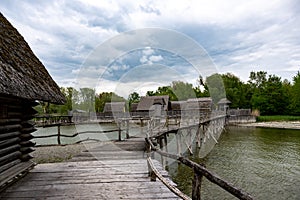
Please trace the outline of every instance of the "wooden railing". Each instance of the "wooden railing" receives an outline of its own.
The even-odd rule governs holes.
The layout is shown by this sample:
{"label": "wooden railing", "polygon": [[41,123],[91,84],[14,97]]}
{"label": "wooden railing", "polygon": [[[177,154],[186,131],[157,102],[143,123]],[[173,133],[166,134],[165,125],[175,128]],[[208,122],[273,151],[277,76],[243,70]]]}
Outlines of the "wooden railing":
{"label": "wooden railing", "polygon": [[[120,141],[122,140],[122,134],[125,130],[126,139],[130,138],[129,133],[129,122],[127,119],[126,121],[119,121],[117,124],[118,128],[117,129],[107,130],[97,130],[77,132],[71,135],[62,134],[61,132],[61,128],[62,124],[58,123],[59,124],[54,124],[42,126],[45,128],[50,127],[57,127],[57,133],[55,134],[45,135],[37,136],[33,136],[33,139],[41,139],[46,138],[57,137],[57,144],[60,145],[62,144],[61,139],[63,137],[69,138],[73,138],[80,135],[86,134],[97,133],[101,134],[102,133],[109,133],[118,132],[118,138],[115,138]],[[101,141],[95,138],[88,138],[86,139],[77,141],[76,143],[80,143],[88,140],[99,141]],[[124,129],[121,128],[121,123],[123,123],[125,122],[125,124],[126,128]]]}
{"label": "wooden railing", "polygon": [[[222,179],[217,175],[207,169],[203,164],[199,164],[192,161],[185,157],[183,157],[179,150],[176,155],[162,150],[164,146],[161,143],[166,137],[167,134],[172,133],[178,133],[178,130],[187,129],[193,127],[200,127],[201,123],[203,125],[209,122],[209,119],[207,119],[198,124],[187,127],[183,127],[171,130],[163,131],[154,135],[148,132],[146,139],[146,147],[148,155],[147,158],[149,170],[149,174],[152,181],[157,177],[168,187],[176,194],[180,197],[184,199],[191,199],[185,195],[177,189],[165,182],[161,177],[162,177],[154,167],[152,163],[151,157],[152,153],[157,152],[162,158],[162,162],[164,157],[170,158],[176,160],[194,170],[194,177],[192,189],[192,199],[198,200],[201,199],[201,185],[203,177],[222,188],[234,196],[240,199],[245,200],[252,200],[253,198],[251,195],[234,186],[233,184]],[[157,139],[160,148],[153,144],[152,139]],[[217,120],[224,116],[215,117],[211,120]]]}

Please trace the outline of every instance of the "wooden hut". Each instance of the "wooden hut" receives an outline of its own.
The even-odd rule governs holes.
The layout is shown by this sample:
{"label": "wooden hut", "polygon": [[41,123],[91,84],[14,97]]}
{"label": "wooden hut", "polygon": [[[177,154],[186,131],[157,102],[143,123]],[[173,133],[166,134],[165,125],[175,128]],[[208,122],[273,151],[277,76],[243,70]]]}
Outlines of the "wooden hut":
{"label": "wooden hut", "polygon": [[207,115],[211,113],[212,109],[212,99],[209,97],[204,97],[200,98],[192,98],[187,100],[183,110],[185,115]]}
{"label": "wooden hut", "polygon": [[231,100],[230,102],[227,98],[224,98],[220,99],[221,100],[217,103],[218,105],[218,110],[222,111],[226,111],[227,112],[229,108],[230,103],[231,105]]}
{"label": "wooden hut", "polygon": [[163,111],[168,111],[170,106],[169,97],[168,95],[164,95],[160,96],[147,96],[141,97],[139,104],[138,102],[137,111],[142,116],[149,116],[150,113],[154,111],[157,113],[158,111],[158,107],[160,107],[160,110]]}
{"label": "wooden hut", "polygon": [[34,143],[29,140],[32,139],[31,133],[35,131],[34,124],[31,120],[36,112],[32,107],[37,105],[36,100],[46,101],[59,104],[65,101],[64,97],[56,83],[52,79],[43,65],[31,50],[29,46],[24,39],[0,12],[0,191],[18,176],[28,171],[33,165],[30,154],[33,150]]}
{"label": "wooden hut", "polygon": [[123,117],[125,113],[126,109],[126,105],[125,102],[106,102],[104,107],[103,112],[105,115],[106,116],[115,117],[119,118],[117,117]]}
{"label": "wooden hut", "polygon": [[171,115],[180,115],[183,110],[184,110],[186,105],[186,101],[171,101]]}

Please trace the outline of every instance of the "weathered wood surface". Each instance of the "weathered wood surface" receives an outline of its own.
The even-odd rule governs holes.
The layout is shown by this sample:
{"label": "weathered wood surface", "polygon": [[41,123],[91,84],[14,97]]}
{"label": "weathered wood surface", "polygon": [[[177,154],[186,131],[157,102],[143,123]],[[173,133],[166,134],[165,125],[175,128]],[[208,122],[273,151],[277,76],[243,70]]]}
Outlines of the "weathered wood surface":
{"label": "weathered wood surface", "polygon": [[[73,158],[70,162],[42,164],[37,165],[28,175],[4,191],[0,196],[4,199],[179,199],[176,195],[169,190],[161,181],[153,182],[149,180],[146,156],[144,152],[144,139],[140,139],[118,142],[97,147],[90,150],[90,152],[85,152]],[[155,160],[155,164],[160,171],[163,171],[161,165]],[[162,172],[164,177],[168,178],[168,173],[166,171]],[[93,154],[97,157],[92,157]]]}

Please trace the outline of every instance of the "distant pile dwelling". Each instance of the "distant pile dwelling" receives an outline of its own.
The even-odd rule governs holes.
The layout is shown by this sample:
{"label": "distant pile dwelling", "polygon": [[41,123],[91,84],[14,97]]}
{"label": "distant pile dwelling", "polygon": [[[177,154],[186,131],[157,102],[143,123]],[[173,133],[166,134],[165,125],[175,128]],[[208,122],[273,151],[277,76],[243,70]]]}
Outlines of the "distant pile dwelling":
{"label": "distant pile dwelling", "polygon": [[0,12],[0,189],[2,189],[17,176],[28,171],[34,164],[29,160],[32,158],[30,154],[33,150],[34,143],[30,140],[34,137],[30,134],[36,130],[32,119],[37,112],[32,108],[37,105],[36,100],[59,104],[63,104],[65,99],[58,86],[53,80],[43,65],[34,54],[24,39]]}
{"label": "distant pile dwelling", "polygon": [[217,103],[218,105],[218,110],[222,111],[226,111],[226,113],[229,109],[229,105],[231,104],[231,100],[230,102],[227,98],[223,98]]}
{"label": "distant pile dwelling", "polygon": [[124,102],[106,102],[104,107],[103,114],[104,112],[105,116],[118,117],[123,117],[125,115],[126,109],[126,103]]}
{"label": "distant pile dwelling", "polygon": [[140,115],[155,115],[159,115],[164,114],[161,112],[167,112],[170,108],[169,96],[167,95],[164,95],[160,96],[147,96],[141,97],[140,101],[138,104],[136,111],[140,113]]}
{"label": "distant pile dwelling", "polygon": [[193,116],[201,115],[205,116],[210,114],[212,110],[212,104],[213,106],[212,98],[208,97],[204,97],[200,98],[192,98],[187,100],[183,106],[182,111],[182,115],[186,115]]}
{"label": "distant pile dwelling", "polygon": [[180,115],[182,111],[186,106],[186,101],[171,101],[171,115]]}

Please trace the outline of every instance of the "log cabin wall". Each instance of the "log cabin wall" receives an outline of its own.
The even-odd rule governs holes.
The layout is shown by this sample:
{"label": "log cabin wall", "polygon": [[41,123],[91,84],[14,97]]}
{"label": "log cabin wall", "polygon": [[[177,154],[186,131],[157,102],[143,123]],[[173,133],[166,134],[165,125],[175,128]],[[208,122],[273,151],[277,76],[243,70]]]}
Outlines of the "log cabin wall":
{"label": "log cabin wall", "polygon": [[19,176],[21,176],[33,167],[34,163],[29,160],[32,158],[30,154],[33,150],[34,143],[31,141],[32,137],[31,133],[35,131],[34,124],[31,120],[36,112],[32,107],[35,105],[35,102],[30,101],[13,97],[0,97],[0,191],[12,182]]}

